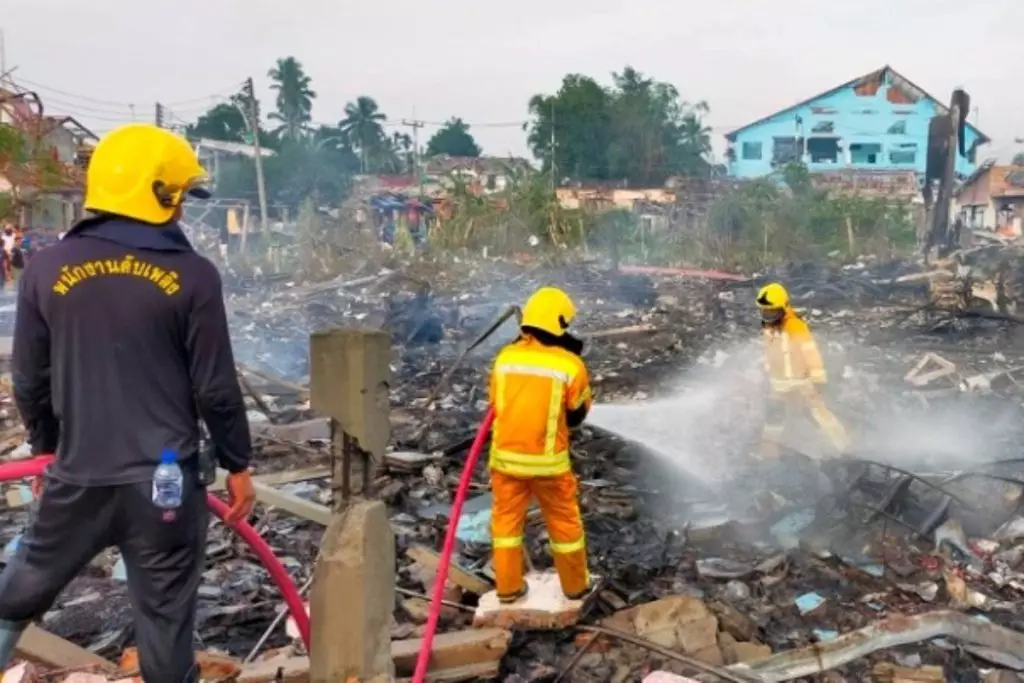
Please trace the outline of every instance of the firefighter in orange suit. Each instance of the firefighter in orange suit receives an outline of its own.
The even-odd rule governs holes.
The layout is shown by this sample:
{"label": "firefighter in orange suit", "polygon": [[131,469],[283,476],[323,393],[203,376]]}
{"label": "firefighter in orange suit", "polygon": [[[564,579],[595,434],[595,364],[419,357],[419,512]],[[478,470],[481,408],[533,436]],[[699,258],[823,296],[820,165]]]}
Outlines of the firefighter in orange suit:
{"label": "firefighter in orange suit", "polygon": [[787,290],[780,283],[771,283],[760,289],[756,301],[761,313],[765,352],[765,365],[771,382],[762,441],[762,457],[776,458],[789,416],[794,412],[807,411],[831,443],[838,455],[844,453],[849,445],[844,427],[826,405],[817,387],[827,384],[827,375],[817,346],[806,322],[793,311]]}
{"label": "firefighter in orange suit", "polygon": [[567,293],[552,287],[542,287],[527,302],[522,313],[520,336],[497,355],[490,379],[490,400],[495,412],[489,463],[493,501],[492,518],[493,560],[499,601],[510,604],[527,594],[528,587],[524,579],[523,537],[527,512],[532,496],[538,500],[550,538],[550,547],[563,592],[571,599],[581,599],[590,588],[584,532],[577,496],[577,480],[571,468],[569,452],[569,430],[582,423],[592,404],[587,370],[581,358],[583,342],[567,332],[577,310]]}

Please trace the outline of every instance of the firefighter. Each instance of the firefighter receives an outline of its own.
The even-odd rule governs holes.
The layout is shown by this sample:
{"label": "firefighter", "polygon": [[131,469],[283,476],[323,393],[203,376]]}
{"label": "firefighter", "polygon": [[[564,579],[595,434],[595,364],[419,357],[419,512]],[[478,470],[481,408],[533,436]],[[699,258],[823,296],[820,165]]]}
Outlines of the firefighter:
{"label": "firefighter", "polygon": [[[40,494],[37,511],[16,553],[0,577],[0,667],[8,662],[19,636],[28,623],[43,616],[62,589],[101,549],[116,545],[125,561],[142,677],[148,683],[187,683],[198,678],[193,643],[198,588],[203,570],[208,513],[199,457],[200,417],[207,426],[219,465],[228,470],[229,524],[248,517],[255,498],[248,470],[251,447],[245,406],[235,371],[219,275],[213,264],[195,252],[177,224],[185,196],[209,197],[201,184],[206,176],[187,140],[149,124],[130,124],[111,131],[97,144],[87,170],[85,208],[93,213],[28,263],[20,281],[13,345],[12,372],[14,395],[34,454],[55,454],[56,459],[36,489]],[[153,474],[165,458],[176,460],[183,477],[168,498],[166,481],[157,497]]]}
{"label": "firefighter", "polygon": [[523,535],[528,507],[532,496],[538,500],[550,538],[550,547],[563,592],[569,599],[580,599],[589,591],[591,582],[587,564],[584,531],[577,498],[577,480],[571,468],[569,452],[569,430],[582,424],[592,403],[587,369],[581,358],[583,343],[567,331],[577,311],[568,294],[556,288],[545,286],[532,295],[523,308],[519,338],[497,354],[490,380],[490,400],[495,412],[489,463],[493,499],[492,520],[493,558],[499,601],[509,604],[526,595],[528,587],[524,579]]}
{"label": "firefighter", "polygon": [[827,377],[820,353],[807,324],[793,310],[788,293],[780,283],[770,283],[759,290],[756,301],[761,314],[765,351],[765,362],[770,384],[762,442],[762,457],[773,458],[778,456],[779,447],[789,418],[794,411],[807,411],[827,437],[838,455],[844,453],[849,446],[845,429],[826,405],[817,387],[827,384]]}

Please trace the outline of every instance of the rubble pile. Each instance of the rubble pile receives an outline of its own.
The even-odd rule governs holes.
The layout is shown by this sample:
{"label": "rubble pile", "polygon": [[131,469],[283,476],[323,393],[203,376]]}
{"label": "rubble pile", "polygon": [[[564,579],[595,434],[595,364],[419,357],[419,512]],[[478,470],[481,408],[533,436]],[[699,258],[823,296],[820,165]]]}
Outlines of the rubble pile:
{"label": "rubble pile", "polygon": [[[797,446],[778,462],[756,463],[749,457],[760,420],[758,412],[757,313],[750,304],[757,281],[739,282],[679,273],[611,273],[597,264],[454,262],[397,271],[358,272],[317,284],[227,282],[229,316],[256,444],[257,527],[301,586],[307,589],[331,498],[327,423],[308,410],[308,334],[330,326],[384,326],[395,344],[391,393],[393,448],[380,464],[373,488],[389,507],[399,557],[391,651],[399,676],[410,676],[424,627],[454,490],[486,401],[486,376],[495,349],[515,336],[514,320],[467,353],[493,322],[542,283],[563,286],[581,311],[573,330],[588,339],[586,358],[599,402],[647,404],[685,389],[690,371],[747,382],[725,417],[736,423],[731,430],[704,430],[688,444],[730,475],[710,483],[673,468],[672,458],[592,425],[581,429],[572,447],[593,569],[601,579],[580,612],[580,625],[546,633],[473,628],[480,597],[490,590],[490,499],[485,468],[480,464],[458,527],[459,548],[447,584],[435,657],[476,676],[511,681],[634,681],[654,672],[740,681],[783,681],[825,673],[832,680],[986,680],[1024,669],[1024,527],[1021,462],[1024,351],[1013,316],[978,316],[934,304],[930,265],[862,263],[836,271],[799,266],[778,272],[818,336],[832,379],[827,398],[860,439],[850,460],[820,468]],[[216,521],[211,528],[197,635],[206,679],[227,680],[303,680],[309,665],[272,585],[242,543]],[[121,674],[131,675],[132,639],[122,564],[111,554],[100,557],[71,585],[39,626],[119,666]],[[12,553],[32,502],[26,486],[7,485],[0,537]],[[2,400],[0,450],[9,459],[27,456],[9,397]],[[49,671],[95,667],[77,654],[19,665],[18,680],[38,680]],[[552,567],[538,510],[529,515],[527,553],[536,571]]]}

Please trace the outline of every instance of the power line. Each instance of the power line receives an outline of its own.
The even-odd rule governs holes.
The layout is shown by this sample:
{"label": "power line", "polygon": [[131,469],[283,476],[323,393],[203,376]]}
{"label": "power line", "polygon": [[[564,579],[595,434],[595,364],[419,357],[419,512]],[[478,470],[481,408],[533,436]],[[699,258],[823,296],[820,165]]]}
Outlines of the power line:
{"label": "power line", "polygon": [[[138,103],[100,99],[59,89],[19,76],[17,81],[30,85],[37,89],[81,101],[109,107],[126,108],[135,107]],[[185,105],[220,98],[225,98],[238,92],[242,88],[243,82],[238,82],[213,94],[165,103],[168,107]]]}

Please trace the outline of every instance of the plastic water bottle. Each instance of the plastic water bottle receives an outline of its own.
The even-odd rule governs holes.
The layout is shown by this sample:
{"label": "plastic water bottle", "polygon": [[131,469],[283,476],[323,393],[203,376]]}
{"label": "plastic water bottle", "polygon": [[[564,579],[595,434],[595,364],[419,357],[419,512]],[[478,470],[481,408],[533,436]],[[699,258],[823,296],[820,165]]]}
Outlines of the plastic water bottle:
{"label": "plastic water bottle", "polygon": [[156,468],[153,479],[153,489],[152,498],[155,505],[159,508],[167,510],[181,507],[183,491],[183,473],[177,462],[177,455],[172,449],[163,449],[160,465]]}

